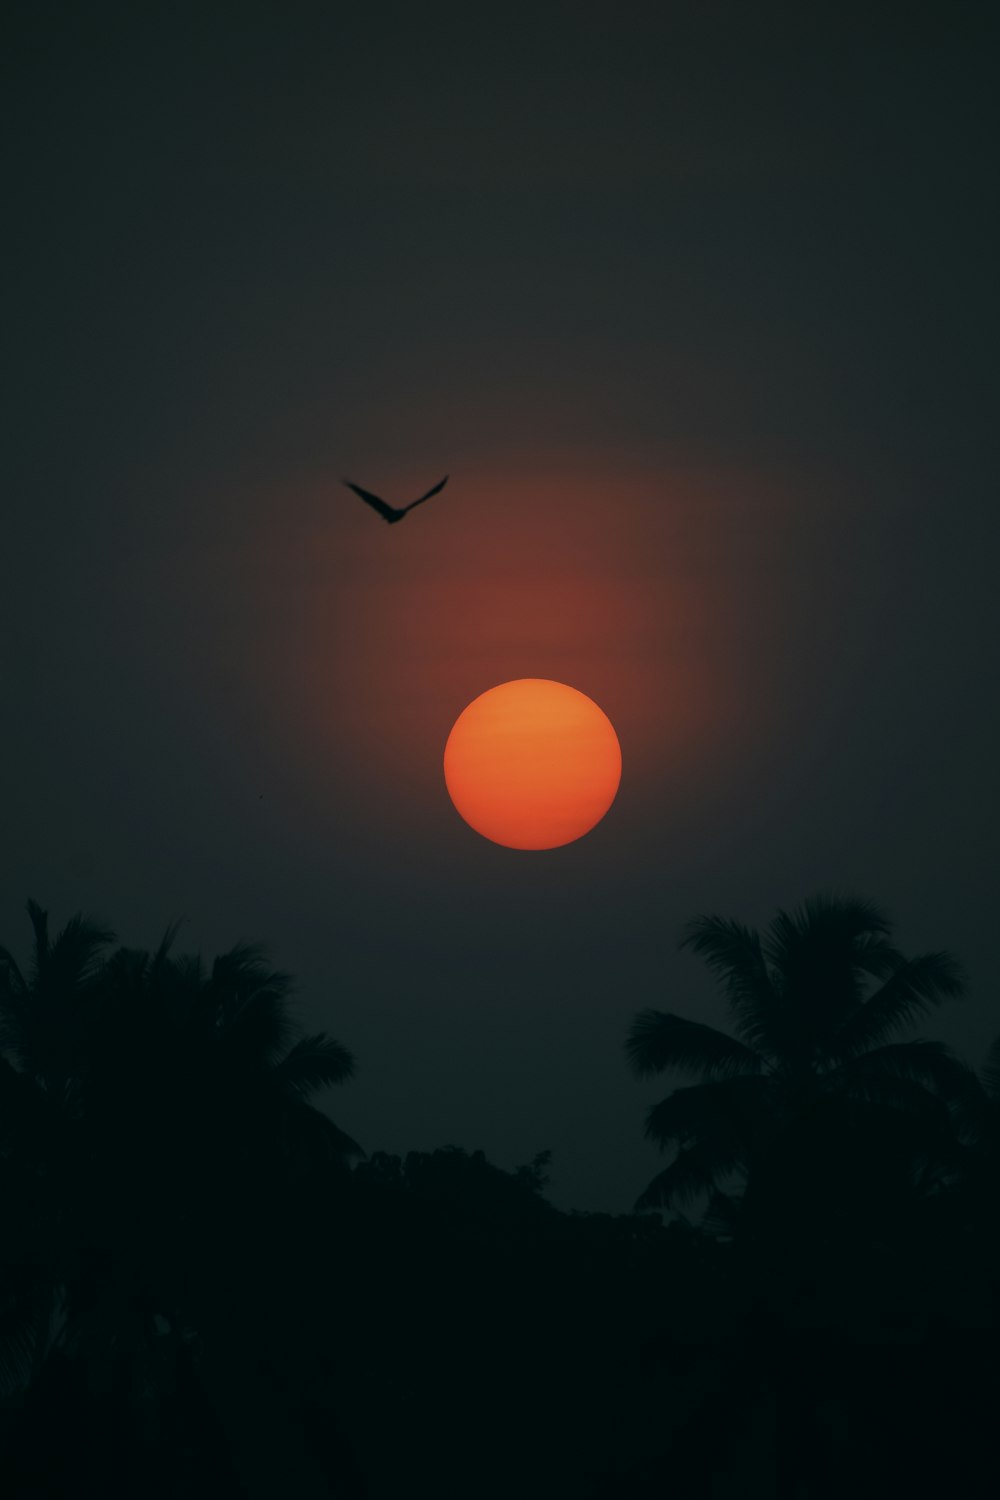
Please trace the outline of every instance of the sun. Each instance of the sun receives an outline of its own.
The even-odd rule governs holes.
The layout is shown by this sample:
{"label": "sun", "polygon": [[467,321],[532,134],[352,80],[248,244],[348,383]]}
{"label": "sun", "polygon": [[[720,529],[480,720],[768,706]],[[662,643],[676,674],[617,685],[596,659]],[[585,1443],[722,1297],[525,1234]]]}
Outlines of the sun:
{"label": "sun", "polygon": [[456,720],[444,749],[444,774],[448,792],[459,814],[473,829],[491,841],[510,848],[532,850],[557,848],[581,838],[603,818],[616,796],[621,776],[621,751],[616,733],[606,714],[585,694],[565,684],[545,679],[527,678],[500,684],[474,699]]}

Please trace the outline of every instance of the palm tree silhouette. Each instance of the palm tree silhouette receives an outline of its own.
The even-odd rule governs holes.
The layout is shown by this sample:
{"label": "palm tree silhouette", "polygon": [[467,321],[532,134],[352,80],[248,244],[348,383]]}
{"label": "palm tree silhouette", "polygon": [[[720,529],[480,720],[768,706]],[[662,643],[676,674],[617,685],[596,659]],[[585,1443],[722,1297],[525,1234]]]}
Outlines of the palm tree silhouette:
{"label": "palm tree silhouette", "polygon": [[35,950],[26,976],[8,950],[0,948],[0,1118],[3,1128],[2,1179],[23,1205],[12,1243],[3,1246],[19,1295],[0,1303],[0,1374],[21,1385],[49,1361],[70,1359],[84,1370],[96,1401],[120,1400],[142,1409],[192,1375],[222,1424],[247,1493],[264,1495],[285,1484],[306,1495],[327,1493],[315,1460],[300,1440],[293,1402],[267,1375],[272,1327],[263,1290],[269,1278],[291,1277],[297,1248],[284,1230],[289,1214],[337,1177],[360,1148],[308,1100],[317,1089],[351,1078],[354,1058],[326,1035],[297,1037],[290,1009],[291,979],[269,967],[262,949],[240,944],[205,967],[198,958],[171,956],[176,927],[168,930],[156,954],[112,945],[110,929],[77,916],[51,941],[45,912],[30,902]]}
{"label": "palm tree silhouette", "polygon": [[681,944],[702,956],[722,983],[736,1035],[676,1014],[647,1008],[636,1016],[626,1046],[629,1065],[639,1078],[674,1070],[700,1075],[699,1083],[678,1089],[648,1111],[645,1135],[677,1155],[641,1194],[636,1208],[667,1207],[720,1191],[727,1179],[744,1179],[743,1215],[753,1207],[756,1224],[792,1193],[799,1216],[822,1198],[832,1208],[845,1191],[856,1192],[871,1144],[916,1172],[950,1139],[946,1099],[966,1084],[967,1072],[940,1041],[891,1039],[897,1031],[941,1003],[964,992],[957,960],[944,951],[906,959],[889,941],[890,923],[868,900],[820,895],[792,913],[779,912],[763,937],[740,923],[715,916],[701,916],[686,927]]}
{"label": "palm tree silhouette", "polygon": [[0,947],[0,1122],[5,1148],[0,1158],[5,1198],[18,1204],[9,1219],[5,1259],[8,1274],[13,1271],[15,1287],[0,1318],[0,1390],[15,1388],[41,1365],[53,1341],[52,1330],[61,1300],[61,1279],[54,1260],[56,1235],[61,1236],[62,1261],[68,1261],[74,1216],[67,1206],[82,1178],[78,1131],[83,1116],[79,1066],[86,1046],[85,1011],[106,947],[114,937],[108,928],[77,915],[52,942],[49,938],[47,915],[31,900],[27,905],[34,938],[31,968],[26,981],[10,951]]}
{"label": "palm tree silhouette", "polygon": [[[733,1024],[732,1034],[676,1014],[648,1009],[636,1016],[627,1044],[628,1063],[640,1078],[674,1069],[700,1078],[651,1107],[645,1134],[676,1155],[643,1192],[636,1207],[666,1207],[709,1196],[705,1227],[733,1240],[734,1345],[720,1391],[695,1407],[693,1432],[717,1433],[722,1420],[738,1450],[760,1432],[773,1460],[765,1491],[790,1500],[835,1493],[843,1465],[835,1430],[847,1430],[885,1456],[886,1407],[861,1394],[851,1368],[864,1339],[890,1348],[902,1313],[918,1328],[922,1318],[922,1284],[906,1242],[926,1225],[926,1205],[959,1152],[957,1121],[969,1117],[970,1073],[939,1041],[895,1039],[902,1029],[964,989],[959,966],[950,953],[934,952],[907,959],[890,941],[886,915],[866,900],[826,895],[777,915],[763,935],[734,921],[703,915],[685,928],[681,943],[703,957],[721,982]],[[746,1400],[751,1386],[761,1395],[756,1410]],[[743,1192],[722,1190],[736,1180]]]}

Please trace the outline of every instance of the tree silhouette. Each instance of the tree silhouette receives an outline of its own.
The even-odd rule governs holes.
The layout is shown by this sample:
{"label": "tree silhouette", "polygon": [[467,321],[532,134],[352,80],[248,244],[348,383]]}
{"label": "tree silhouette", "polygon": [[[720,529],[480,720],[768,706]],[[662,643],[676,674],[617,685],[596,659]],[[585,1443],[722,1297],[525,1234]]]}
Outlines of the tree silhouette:
{"label": "tree silhouette", "polygon": [[663,1148],[677,1147],[675,1159],[646,1187],[636,1207],[669,1207],[718,1190],[735,1175],[744,1179],[743,1209],[760,1217],[794,1197],[795,1211],[802,1216],[822,1198],[833,1212],[846,1192],[857,1194],[873,1144],[883,1167],[888,1158],[917,1175],[950,1137],[946,1099],[965,1084],[967,1073],[940,1041],[891,1039],[897,1031],[964,988],[959,966],[950,953],[932,952],[908,960],[890,943],[888,919],[867,900],[819,896],[791,914],[779,912],[763,937],[737,922],[714,916],[699,917],[686,928],[681,943],[703,957],[722,983],[736,1035],[673,1013],[647,1009],[636,1016],[627,1044],[627,1060],[639,1078],[674,1070],[700,1075],[700,1083],[677,1089],[649,1110],[645,1133]]}
{"label": "tree silhouette", "polygon": [[[319,1184],[329,1185],[361,1149],[308,1100],[318,1089],[352,1076],[351,1053],[326,1035],[296,1037],[290,1006],[291,979],[269,967],[261,949],[240,944],[205,967],[198,958],[171,955],[176,929],[169,929],[155,954],[119,946],[108,928],[77,916],[51,941],[45,912],[31,902],[34,950],[26,976],[8,950],[0,950],[0,1114],[3,1182],[19,1203],[2,1247],[14,1294],[0,1302],[0,1373],[19,1384],[50,1361],[76,1361],[97,1407],[125,1406],[134,1427],[149,1426],[190,1378],[220,1417],[247,1492],[274,1493],[279,1480],[303,1494],[327,1494],[318,1466],[299,1438],[292,1402],[266,1371],[276,1360],[273,1284],[291,1276],[296,1249],[284,1230]],[[122,1475],[121,1488],[146,1487],[146,1479]],[[116,1492],[112,1475],[99,1476],[106,1493]]]}
{"label": "tree silhouette", "polygon": [[697,1077],[650,1110],[649,1134],[677,1154],[639,1201],[659,1206],[709,1199],[701,1218],[561,1213],[544,1197],[548,1152],[509,1172],[455,1147],[352,1161],[361,1149],[314,1105],[316,1090],[351,1077],[353,1058],[333,1039],[295,1033],[289,978],[243,944],[209,964],[175,953],[173,928],[153,953],[119,946],[106,927],[77,916],[53,939],[44,912],[30,906],[35,949],[24,969],[0,949],[0,1387],[0,1459],[5,1495],[211,1500],[394,1494],[423,1479],[441,1496],[506,1493],[603,1495],[672,1489],[799,1500],[853,1493],[866,1500],[929,1483],[983,1497],[998,1384],[991,1360],[1000,1315],[994,1270],[1000,1245],[1000,1039],[978,1077],[934,1041],[900,1039],[904,1028],[962,989],[957,964],[945,953],[906,959],[891,944],[887,920],[866,902],[820,897],[758,933],[714,917],[693,922],[683,938],[720,976],[734,1021],[731,1033],[651,1010],[635,1017],[628,1057],[641,1076],[675,1067]]}
{"label": "tree silhouette", "polygon": [[[820,895],[792,913],[779,912],[764,934],[716,916],[700,917],[685,929],[681,943],[703,957],[721,982],[733,1024],[732,1034],[672,1013],[648,1009],[636,1016],[627,1044],[628,1063],[640,1078],[673,1069],[700,1077],[650,1108],[646,1135],[676,1155],[640,1196],[637,1207],[666,1207],[708,1197],[704,1226],[733,1244],[733,1343],[720,1389],[695,1405],[684,1442],[696,1447],[724,1421],[735,1445],[766,1453],[762,1492],[789,1498],[833,1494],[856,1482],[851,1464],[866,1463],[874,1494],[899,1475],[890,1448],[909,1439],[919,1384],[909,1385],[901,1371],[919,1370],[921,1382],[932,1379],[933,1360],[882,1356],[898,1337],[923,1338],[928,1318],[915,1243],[919,1244],[961,1150],[956,1123],[969,1112],[970,1072],[937,1040],[898,1040],[898,1032],[964,989],[958,963],[945,951],[907,958],[890,942],[888,918],[868,901]],[[891,1373],[892,1399],[877,1395],[855,1368],[866,1361]],[[749,1381],[759,1394],[757,1405],[745,1399]]]}

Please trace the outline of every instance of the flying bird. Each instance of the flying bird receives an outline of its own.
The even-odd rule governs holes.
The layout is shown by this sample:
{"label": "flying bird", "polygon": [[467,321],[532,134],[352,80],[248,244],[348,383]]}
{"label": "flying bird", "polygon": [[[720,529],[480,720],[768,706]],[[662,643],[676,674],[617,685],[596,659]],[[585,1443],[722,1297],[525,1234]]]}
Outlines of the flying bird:
{"label": "flying bird", "polygon": [[446,485],[449,476],[447,474],[443,479],[419,498],[403,508],[398,508],[391,506],[374,494],[345,479],[343,483],[375,510],[390,524],[400,521],[408,512],[436,494]]}

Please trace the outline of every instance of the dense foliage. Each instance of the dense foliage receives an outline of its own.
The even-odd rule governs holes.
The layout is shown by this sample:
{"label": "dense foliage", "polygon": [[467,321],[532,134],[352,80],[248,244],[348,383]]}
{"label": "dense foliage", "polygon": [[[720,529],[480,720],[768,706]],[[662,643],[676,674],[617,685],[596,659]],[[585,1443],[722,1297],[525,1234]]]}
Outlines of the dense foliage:
{"label": "dense foliage", "polygon": [[623,1216],[559,1213],[544,1197],[546,1154],[511,1174],[459,1149],[370,1158],[310,1101],[319,1089],[351,1078],[353,1057],[332,1038],[295,1034],[289,977],[271,970],[261,949],[239,946],[210,965],[174,953],[172,931],[153,955],[117,946],[111,931],[77,916],[53,940],[43,911],[29,903],[34,942],[29,964],[0,949],[0,1457],[5,1495],[127,1497],[395,1496],[416,1490],[444,1497],[538,1495],[879,1496],[934,1482],[970,1498],[991,1493],[989,1436],[999,1387],[992,1357],[999,1324],[994,1272],[1000,1241],[1000,1041],[978,1076],[937,1041],[900,1035],[962,989],[958,967],[947,953],[906,959],[891,945],[887,919],[867,902],[821,899],[777,918],[764,937],[718,917],[699,919],[684,939],[721,977],[733,1019],[732,1036],[668,1011],[638,1014],[625,1049],[639,1075],[675,1070],[697,1076],[652,1107],[646,1130],[672,1157],[639,1201],[647,1211]]}

